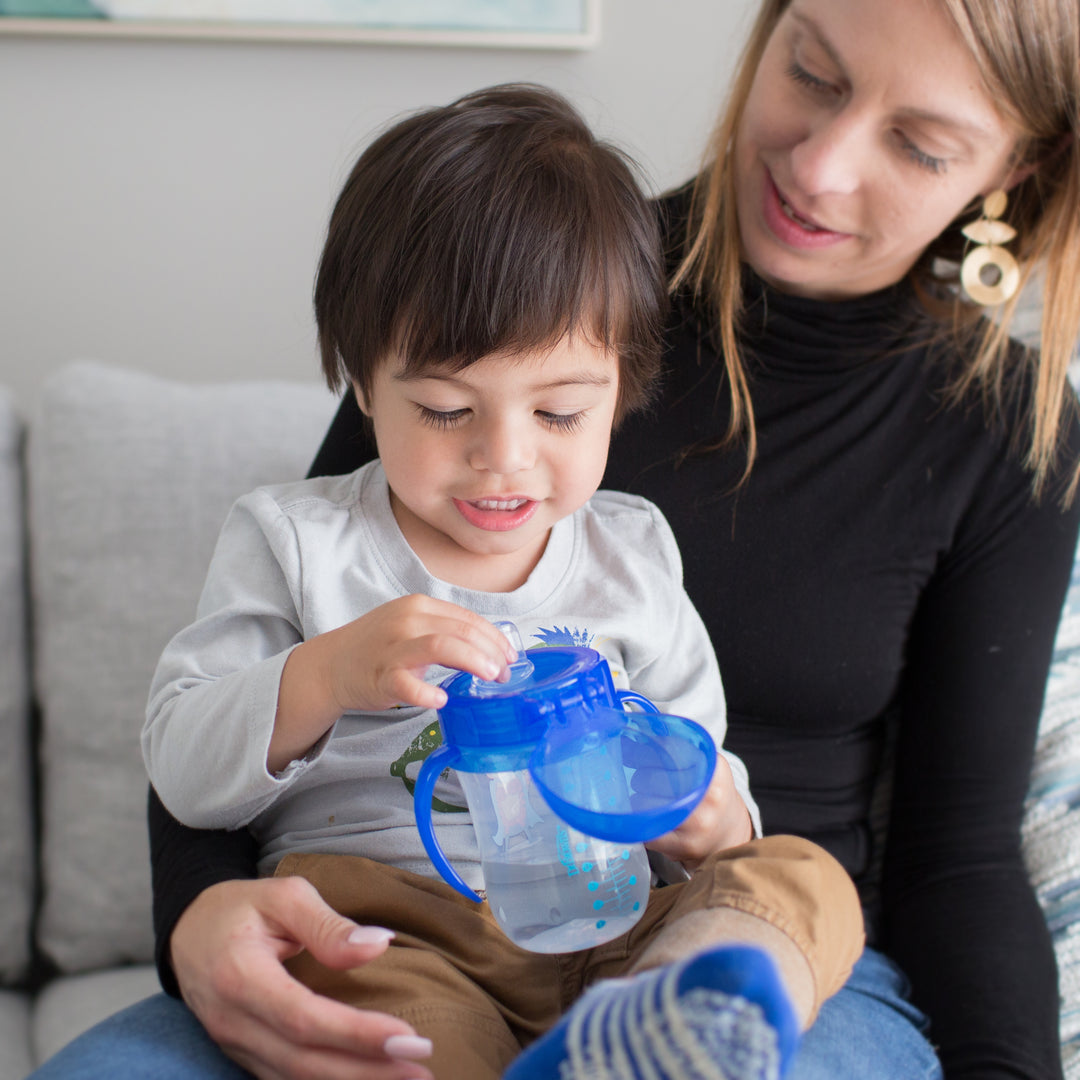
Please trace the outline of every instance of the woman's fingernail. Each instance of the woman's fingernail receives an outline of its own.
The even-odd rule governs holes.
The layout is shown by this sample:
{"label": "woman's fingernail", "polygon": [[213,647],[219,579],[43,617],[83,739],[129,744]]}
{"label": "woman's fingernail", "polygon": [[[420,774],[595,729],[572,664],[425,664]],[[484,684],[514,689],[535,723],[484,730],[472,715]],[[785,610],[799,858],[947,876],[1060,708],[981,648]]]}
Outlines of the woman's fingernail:
{"label": "woman's fingernail", "polygon": [[394,1058],[417,1059],[429,1057],[433,1049],[431,1040],[423,1037],[406,1035],[395,1035],[387,1038],[383,1045],[384,1052],[389,1056]]}
{"label": "woman's fingernail", "polygon": [[393,939],[395,935],[394,931],[386,928],[374,926],[358,926],[349,933],[347,940],[350,945],[378,945],[383,944]]}

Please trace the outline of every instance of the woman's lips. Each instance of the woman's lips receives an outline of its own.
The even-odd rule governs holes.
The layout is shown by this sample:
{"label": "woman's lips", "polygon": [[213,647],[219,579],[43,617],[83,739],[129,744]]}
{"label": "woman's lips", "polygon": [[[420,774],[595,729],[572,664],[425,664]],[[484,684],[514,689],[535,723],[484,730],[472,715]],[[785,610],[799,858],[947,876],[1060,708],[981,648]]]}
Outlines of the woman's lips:
{"label": "woman's lips", "polygon": [[850,234],[831,230],[800,214],[789,205],[766,169],[764,189],[764,213],[765,223],[778,240],[788,246],[803,249],[816,249],[831,246],[848,238]]}
{"label": "woman's lips", "polygon": [[509,495],[495,498],[488,498],[469,500],[453,499],[454,503],[461,515],[470,525],[488,531],[508,531],[518,528],[531,518],[540,504],[525,496]]}

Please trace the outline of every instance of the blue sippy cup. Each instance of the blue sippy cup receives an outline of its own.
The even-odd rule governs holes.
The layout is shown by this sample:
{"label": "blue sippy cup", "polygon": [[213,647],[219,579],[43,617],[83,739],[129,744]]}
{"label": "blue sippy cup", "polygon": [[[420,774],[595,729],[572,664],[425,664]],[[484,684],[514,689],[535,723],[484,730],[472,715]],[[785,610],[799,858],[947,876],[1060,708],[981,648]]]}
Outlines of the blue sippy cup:
{"label": "blue sippy cup", "polygon": [[[675,828],[689,814],[705,792],[715,767],[716,751],[709,733],[690,720],[659,714],[653,704],[637,693],[615,690],[606,660],[591,648],[547,647],[520,653],[509,683],[488,683],[461,672],[441,683],[449,698],[438,714],[444,742],[422,764],[414,794],[418,829],[428,855],[445,880],[470,900],[481,901],[445,858],[432,829],[431,802],[436,779],[447,767],[457,770],[476,832],[489,907],[507,936],[522,948],[541,953],[570,952],[595,946],[626,932],[644,914],[651,875],[643,842]],[[635,703],[645,712],[625,712],[624,703]]]}

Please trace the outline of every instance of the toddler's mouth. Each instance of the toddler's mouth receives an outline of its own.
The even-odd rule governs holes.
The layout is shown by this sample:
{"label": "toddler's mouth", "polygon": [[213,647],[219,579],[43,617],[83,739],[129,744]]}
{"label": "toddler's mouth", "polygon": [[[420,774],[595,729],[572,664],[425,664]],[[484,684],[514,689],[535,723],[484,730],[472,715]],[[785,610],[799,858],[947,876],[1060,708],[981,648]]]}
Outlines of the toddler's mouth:
{"label": "toddler's mouth", "polygon": [[509,499],[488,499],[470,500],[470,504],[480,510],[491,511],[508,511],[515,510],[530,501],[524,497],[517,497]]}
{"label": "toddler's mouth", "polygon": [[459,512],[466,521],[475,527],[488,531],[509,531],[521,526],[531,518],[539,505],[537,501],[525,496],[512,495],[500,498],[485,498],[470,500],[453,499]]}

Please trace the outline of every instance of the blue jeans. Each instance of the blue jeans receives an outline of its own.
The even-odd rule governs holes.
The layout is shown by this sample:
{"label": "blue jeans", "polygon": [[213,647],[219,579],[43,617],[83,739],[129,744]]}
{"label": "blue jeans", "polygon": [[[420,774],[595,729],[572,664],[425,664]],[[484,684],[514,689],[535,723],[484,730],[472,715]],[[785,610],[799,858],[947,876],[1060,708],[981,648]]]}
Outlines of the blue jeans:
{"label": "blue jeans", "polygon": [[[907,1000],[907,981],[899,969],[881,954],[867,948],[844,987],[824,1005],[814,1026],[805,1034],[786,1080],[941,1080],[942,1074],[936,1055],[923,1034],[927,1021]],[[248,1080],[249,1074],[225,1057],[183,1003],[159,993],[115,1015],[73,1041],[26,1080],[212,1080]]]}
{"label": "blue jeans", "polygon": [[824,1004],[813,1026],[805,1033],[785,1080],[944,1080],[940,1061],[926,1037],[928,1019],[908,1001],[909,983],[902,971],[882,953],[866,948],[842,989]]}
{"label": "blue jeans", "polygon": [[186,1080],[251,1080],[251,1074],[227,1058],[183,1002],[159,993],[114,1014],[68,1044],[25,1080]]}

